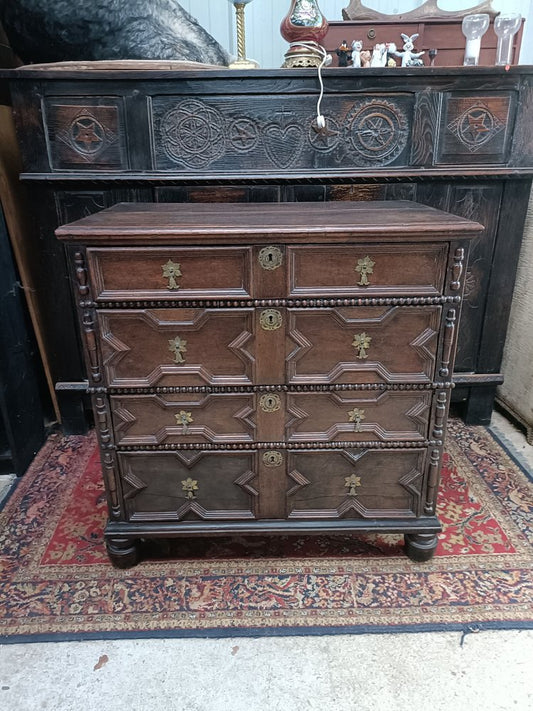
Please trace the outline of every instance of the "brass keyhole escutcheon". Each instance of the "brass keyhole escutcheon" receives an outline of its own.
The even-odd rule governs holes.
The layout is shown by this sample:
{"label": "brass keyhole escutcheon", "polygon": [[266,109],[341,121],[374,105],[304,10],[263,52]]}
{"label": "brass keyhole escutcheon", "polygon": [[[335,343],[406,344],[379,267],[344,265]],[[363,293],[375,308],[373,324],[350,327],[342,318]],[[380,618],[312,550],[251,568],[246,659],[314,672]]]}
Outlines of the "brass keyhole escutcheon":
{"label": "brass keyhole escutcheon", "polygon": [[162,265],[163,277],[169,281],[168,286],[168,290],[175,290],[179,289],[179,285],[176,280],[182,276],[181,267],[180,263],[176,263],[169,259],[166,264]]}
{"label": "brass keyhole escutcheon", "polygon": [[273,309],[267,309],[261,313],[260,318],[260,324],[263,330],[267,330],[271,331],[279,329],[282,325],[283,321],[281,312],[277,310]]}
{"label": "brass keyhole escutcheon", "polygon": [[367,255],[363,259],[359,259],[356,268],[355,266],[355,271],[361,275],[360,280],[356,283],[360,286],[370,286],[370,281],[368,275],[373,274],[373,270],[376,263]]}
{"label": "brass keyhole escutcheon", "polygon": [[263,463],[268,467],[276,467],[280,466],[283,462],[283,456],[280,452],[274,451],[268,451],[263,454]]}
{"label": "brass keyhole escutcheon", "polygon": [[269,271],[275,270],[281,266],[283,262],[283,253],[278,247],[272,246],[262,248],[259,254],[259,262],[262,268]]}
{"label": "brass keyhole escutcheon", "polygon": [[266,394],[260,397],[260,406],[263,411],[267,413],[272,413],[280,410],[281,406],[281,398],[276,394]]}

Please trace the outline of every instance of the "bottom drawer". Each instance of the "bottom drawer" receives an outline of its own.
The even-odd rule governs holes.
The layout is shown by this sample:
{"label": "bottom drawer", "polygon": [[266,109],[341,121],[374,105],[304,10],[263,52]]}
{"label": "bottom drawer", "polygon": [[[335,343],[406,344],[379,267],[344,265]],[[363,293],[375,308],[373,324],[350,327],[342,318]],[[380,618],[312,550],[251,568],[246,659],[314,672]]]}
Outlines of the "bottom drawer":
{"label": "bottom drawer", "polygon": [[182,451],[178,452],[154,452],[124,453],[118,455],[121,469],[123,496],[127,520],[134,521],[239,520],[254,519],[258,492],[254,486],[256,475],[255,466],[256,456],[254,452],[247,453]]}
{"label": "bottom drawer", "polygon": [[288,517],[292,519],[383,518],[406,518],[420,516],[426,457],[426,449],[392,450],[360,450],[355,449],[324,452],[291,452],[288,461],[288,489],[287,493]]}

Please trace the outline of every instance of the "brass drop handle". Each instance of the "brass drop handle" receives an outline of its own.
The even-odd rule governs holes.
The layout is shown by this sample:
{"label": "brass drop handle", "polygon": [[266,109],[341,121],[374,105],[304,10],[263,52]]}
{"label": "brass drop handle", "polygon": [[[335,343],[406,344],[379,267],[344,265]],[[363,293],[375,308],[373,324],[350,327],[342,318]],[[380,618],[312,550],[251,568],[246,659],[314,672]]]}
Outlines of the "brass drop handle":
{"label": "brass drop handle", "polygon": [[361,478],[353,473],[350,477],[345,477],[345,487],[349,489],[348,494],[350,496],[357,496],[357,492],[356,489],[361,486]]}
{"label": "brass drop handle", "polygon": [[181,485],[182,483],[182,489],[185,494],[185,498],[190,499],[196,499],[196,493],[199,489],[197,480],[194,480],[190,477],[185,480],[182,480]]}
{"label": "brass drop handle", "polygon": [[357,353],[356,358],[363,360],[367,359],[368,355],[368,351],[371,345],[372,339],[366,332],[364,332],[355,335],[352,344],[352,346],[356,349]]}
{"label": "brass drop handle", "polygon": [[176,422],[178,425],[182,425],[182,433],[183,435],[187,434],[188,430],[188,425],[194,422],[194,418],[192,417],[192,413],[182,410],[179,413],[175,414]]}
{"label": "brass drop handle", "polygon": [[181,267],[180,263],[176,263],[169,259],[166,264],[162,265],[163,277],[168,280],[167,288],[170,290],[176,290],[180,288],[179,284],[177,283],[176,279],[182,276]]}
{"label": "brass drop handle", "polygon": [[355,266],[355,271],[360,274],[360,280],[356,283],[360,286],[370,286],[370,281],[368,275],[373,274],[374,266],[377,264],[367,254],[363,259],[359,259],[356,268]]}
{"label": "brass drop handle", "polygon": [[349,421],[354,423],[354,432],[361,432],[362,428],[361,424],[366,418],[364,409],[355,408],[348,412]]}
{"label": "brass drop handle", "polygon": [[169,350],[174,356],[174,362],[178,364],[182,364],[186,362],[183,354],[187,352],[187,341],[178,336],[177,337],[168,341],[169,346]]}

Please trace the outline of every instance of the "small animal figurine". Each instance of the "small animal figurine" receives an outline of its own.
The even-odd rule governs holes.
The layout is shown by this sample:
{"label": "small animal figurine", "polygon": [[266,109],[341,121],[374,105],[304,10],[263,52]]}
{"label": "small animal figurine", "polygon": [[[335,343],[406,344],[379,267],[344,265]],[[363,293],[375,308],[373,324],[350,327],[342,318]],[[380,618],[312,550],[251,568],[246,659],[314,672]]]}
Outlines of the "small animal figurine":
{"label": "small animal figurine", "polygon": [[414,42],[419,36],[418,32],[409,37],[409,36],[401,32],[401,37],[404,43],[402,52],[395,52],[395,56],[401,57],[402,60],[401,67],[423,66],[423,61],[419,58],[426,52],[414,52]]}
{"label": "small animal figurine", "polygon": [[361,68],[361,53],[363,46],[363,42],[360,40],[354,40],[351,45],[352,49],[352,68]]}
{"label": "small animal figurine", "polygon": [[387,59],[387,48],[385,43],[379,43],[374,46],[371,61],[370,67],[385,67]]}
{"label": "small animal figurine", "polygon": [[360,53],[361,66],[364,68],[370,67],[371,61],[371,52],[368,50],[362,50]]}
{"label": "small animal figurine", "polygon": [[346,40],[343,40],[340,46],[336,49],[335,53],[337,54],[338,58],[338,67],[347,67],[349,62],[351,58],[352,52],[348,46]]}

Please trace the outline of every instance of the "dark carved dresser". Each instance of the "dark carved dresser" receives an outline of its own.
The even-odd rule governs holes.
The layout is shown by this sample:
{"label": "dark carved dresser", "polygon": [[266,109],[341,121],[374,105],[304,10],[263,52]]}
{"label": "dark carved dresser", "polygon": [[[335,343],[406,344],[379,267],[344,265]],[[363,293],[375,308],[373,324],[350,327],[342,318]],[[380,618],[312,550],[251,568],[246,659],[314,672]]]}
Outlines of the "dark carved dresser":
{"label": "dark carved dresser", "polygon": [[139,538],[215,535],[238,533],[404,532],[408,556],[425,561],[434,553],[439,527],[435,507],[469,241],[483,229],[478,223],[407,201],[369,202],[178,205],[122,204],[58,229],[57,236],[68,243],[109,504],[106,540],[111,559],[120,567],[137,561]]}

